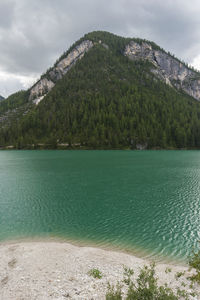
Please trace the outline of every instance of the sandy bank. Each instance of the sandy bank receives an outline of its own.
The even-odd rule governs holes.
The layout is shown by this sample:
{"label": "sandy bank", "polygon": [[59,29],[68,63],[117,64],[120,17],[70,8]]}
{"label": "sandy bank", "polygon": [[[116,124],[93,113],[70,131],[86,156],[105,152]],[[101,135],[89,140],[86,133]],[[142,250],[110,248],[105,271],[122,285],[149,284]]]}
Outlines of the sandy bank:
{"label": "sandy bank", "polygon": [[[52,242],[34,242],[0,243],[0,300],[30,300],[35,299],[39,300],[54,299],[94,299],[105,299],[105,295],[107,287],[107,282],[114,283],[123,279],[123,267],[124,265],[134,269],[135,273],[134,277],[137,277],[139,270],[144,264],[149,264],[144,260],[128,254],[88,247],[79,247],[68,243]],[[175,288],[183,282],[187,283],[188,270],[186,267],[163,264],[157,264],[156,269],[160,284],[168,283],[171,287]],[[93,268],[98,268],[103,274],[102,279],[95,279],[88,275],[88,271]],[[186,271],[185,276],[178,279],[178,283],[175,279],[175,273]],[[165,272],[166,268],[171,268],[170,272]]]}

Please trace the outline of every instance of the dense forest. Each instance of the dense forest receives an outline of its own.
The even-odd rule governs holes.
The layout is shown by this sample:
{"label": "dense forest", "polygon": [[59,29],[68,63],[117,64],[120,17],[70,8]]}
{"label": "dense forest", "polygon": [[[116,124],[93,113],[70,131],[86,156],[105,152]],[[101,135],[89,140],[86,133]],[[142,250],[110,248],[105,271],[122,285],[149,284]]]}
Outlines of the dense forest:
{"label": "dense forest", "polygon": [[[54,87],[37,106],[30,103],[28,99],[29,91],[21,91],[0,102],[0,119],[3,118],[0,124],[0,145],[4,147],[11,145],[17,148],[35,148],[39,147],[50,148],[60,147],[67,148],[100,149],[130,149],[143,148],[152,149],[189,148],[200,148],[200,103],[181,91],[167,85],[152,74],[152,64],[144,60],[133,61],[123,55],[124,47],[130,39],[123,38],[103,32],[92,32],[81,39],[87,38],[95,42],[95,46],[86,53],[83,59],[79,60],[62,79],[58,81]],[[69,51],[60,56],[64,58]],[[159,47],[153,43],[153,47]]]}

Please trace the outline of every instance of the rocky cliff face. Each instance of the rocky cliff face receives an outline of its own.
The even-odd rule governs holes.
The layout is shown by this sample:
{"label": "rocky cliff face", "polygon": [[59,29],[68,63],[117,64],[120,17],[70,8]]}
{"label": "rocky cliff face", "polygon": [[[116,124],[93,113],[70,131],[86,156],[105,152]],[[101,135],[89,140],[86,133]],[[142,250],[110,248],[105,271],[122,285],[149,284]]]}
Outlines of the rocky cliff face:
{"label": "rocky cliff face", "polygon": [[160,50],[155,50],[150,44],[146,42],[142,42],[142,44],[139,44],[134,41],[132,41],[126,46],[124,54],[131,59],[146,59],[151,62],[154,66],[151,71],[158,77],[163,80],[168,84],[176,88],[181,89],[191,96],[200,101],[200,75],[194,71],[186,67],[185,65],[168,54]]}
{"label": "rocky cliff face", "polygon": [[93,45],[93,44],[91,41],[87,40],[85,41],[84,41],[79,45],[72,50],[67,56],[67,57],[61,60],[52,71],[49,72],[49,74],[50,78],[54,81],[56,81],[62,78],[77,61],[77,60],[81,59],[84,55]]}
{"label": "rocky cliff face", "polygon": [[78,60],[80,60],[89,49],[93,47],[93,43],[91,41],[87,40],[85,41],[84,41],[73,49],[67,56],[67,57],[61,60],[47,73],[46,77],[45,77],[40,80],[34,85],[30,91],[30,93],[29,100],[33,100],[34,104],[38,104],[44,97],[54,86],[57,80],[61,79],[70,69]]}
{"label": "rocky cliff face", "polygon": [[[125,48],[124,55],[134,60],[142,59],[146,59],[152,63],[153,65],[151,70],[154,75],[164,81],[171,86],[182,90],[191,96],[200,101],[200,74],[194,71],[178,60],[165,52],[154,48],[151,43],[146,42],[138,43],[132,40]],[[96,44],[89,40],[85,40],[75,47],[66,57],[62,59],[43,77],[31,88],[30,93],[29,100],[32,100],[36,105],[40,102],[54,86],[58,80],[62,78],[70,69],[76,62],[82,58],[87,51],[88,51]],[[105,43],[101,44],[108,50],[110,49]]]}
{"label": "rocky cliff face", "polygon": [[46,79],[48,78],[43,78],[31,89],[29,99],[32,100],[37,104],[41,101],[38,100],[45,95],[52,89],[55,84],[50,80]]}

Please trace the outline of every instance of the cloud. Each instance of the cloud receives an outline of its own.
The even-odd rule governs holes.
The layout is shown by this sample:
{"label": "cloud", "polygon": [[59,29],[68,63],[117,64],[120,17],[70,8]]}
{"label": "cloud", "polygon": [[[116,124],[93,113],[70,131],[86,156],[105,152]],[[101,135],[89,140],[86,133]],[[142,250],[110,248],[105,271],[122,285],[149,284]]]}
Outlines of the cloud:
{"label": "cloud", "polygon": [[197,0],[168,0],[164,1],[158,0],[112,0],[108,1],[102,0],[41,0],[0,0],[0,73],[5,75],[3,80],[0,76],[0,93],[5,95],[25,86],[21,79],[24,78],[24,82],[29,82],[38,77],[50,66],[54,63],[57,58],[74,42],[86,33],[95,30],[106,30],[123,36],[138,37],[144,38],[152,40],[168,51],[175,54],[178,57],[199,68],[200,64],[200,2]]}
{"label": "cloud", "polygon": [[27,89],[36,82],[37,78],[38,77],[25,76],[17,75],[5,72],[0,72],[0,91],[1,91],[0,95],[8,97],[7,96],[12,93],[13,93],[13,89],[15,91],[23,90],[21,89]]}
{"label": "cloud", "polygon": [[0,5],[0,15],[1,13],[0,27],[6,29],[6,28],[10,28],[12,24],[14,16],[14,14],[15,2],[11,0],[1,0]]}

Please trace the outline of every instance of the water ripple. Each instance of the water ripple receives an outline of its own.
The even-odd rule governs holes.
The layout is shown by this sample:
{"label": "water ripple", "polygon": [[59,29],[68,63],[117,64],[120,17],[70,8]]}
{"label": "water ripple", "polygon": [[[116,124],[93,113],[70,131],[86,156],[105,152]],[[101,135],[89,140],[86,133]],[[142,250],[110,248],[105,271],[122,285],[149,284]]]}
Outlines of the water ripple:
{"label": "water ripple", "polygon": [[114,246],[131,250],[137,250],[147,257],[158,258],[166,257],[186,260],[193,248],[197,248],[200,237],[200,151],[150,151],[146,152],[106,151],[82,151],[78,152],[68,151],[6,151],[0,153],[0,163],[1,167],[0,180],[0,239],[12,238],[25,235],[29,237],[37,235],[52,236],[62,236],[95,243],[102,246]]}

